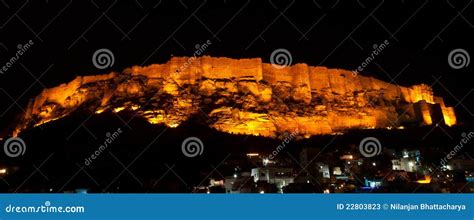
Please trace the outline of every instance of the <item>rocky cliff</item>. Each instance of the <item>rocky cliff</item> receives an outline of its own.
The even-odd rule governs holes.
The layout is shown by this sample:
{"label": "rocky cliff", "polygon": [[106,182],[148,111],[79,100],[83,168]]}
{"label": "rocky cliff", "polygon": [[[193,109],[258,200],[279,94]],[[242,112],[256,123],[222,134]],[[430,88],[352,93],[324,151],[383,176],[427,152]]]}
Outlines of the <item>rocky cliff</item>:
{"label": "rocky cliff", "polygon": [[165,64],[155,64],[143,67],[137,66],[126,69],[122,72],[114,72],[104,75],[78,77],[69,83],[45,90],[30,101],[25,115],[14,131],[14,136],[25,129],[64,117],[79,108],[86,109],[99,114],[105,111],[131,111],[138,117],[143,117],[153,124],[163,123],[170,127],[176,127],[193,115],[204,114],[208,119],[208,126],[224,132],[275,137],[282,133],[298,131],[300,135],[307,136],[343,132],[348,129],[363,129],[400,127],[406,125],[427,125],[443,122],[450,126],[456,124],[456,118],[453,108],[445,106],[442,98],[434,96],[432,90],[427,85],[416,85],[409,87],[403,87],[388,83],[369,77],[354,75],[351,71],[299,64],[282,68],[275,68],[272,64],[264,63],[259,58],[247,59],[216,58],[204,56],[199,58],[175,57]]}

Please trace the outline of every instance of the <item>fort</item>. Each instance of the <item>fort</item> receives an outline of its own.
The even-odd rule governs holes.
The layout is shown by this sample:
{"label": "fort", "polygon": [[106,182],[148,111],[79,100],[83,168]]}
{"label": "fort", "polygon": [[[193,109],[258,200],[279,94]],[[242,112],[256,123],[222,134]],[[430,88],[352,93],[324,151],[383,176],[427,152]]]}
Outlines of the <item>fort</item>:
{"label": "fort", "polygon": [[193,114],[204,113],[214,121],[209,126],[224,132],[268,136],[273,137],[283,133],[298,130],[300,134],[307,136],[340,132],[349,129],[389,128],[407,125],[427,125],[443,123],[449,126],[456,124],[456,116],[453,108],[445,105],[442,97],[435,96],[429,86],[423,84],[404,87],[341,69],[331,69],[320,66],[311,66],[301,63],[276,69],[272,64],[262,62],[260,58],[245,59],[217,58],[205,56],[193,59],[189,63],[189,57],[174,57],[164,64],[154,64],[147,66],[134,66],[123,71],[93,76],[80,76],[68,83],[44,90],[30,102],[22,121],[16,128],[14,134],[31,127],[64,117],[80,106],[87,105],[97,113],[109,110],[120,111],[124,109],[135,111],[151,123],[157,124],[162,123],[174,128]]}

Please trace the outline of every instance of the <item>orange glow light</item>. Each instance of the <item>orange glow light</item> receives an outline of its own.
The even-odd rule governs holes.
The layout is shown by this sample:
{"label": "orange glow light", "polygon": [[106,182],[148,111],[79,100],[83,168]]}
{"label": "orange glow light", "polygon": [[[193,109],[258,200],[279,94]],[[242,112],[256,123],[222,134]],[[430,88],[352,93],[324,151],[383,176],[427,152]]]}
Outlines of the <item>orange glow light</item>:
{"label": "orange glow light", "polygon": [[431,181],[431,177],[429,176],[425,176],[425,179],[421,180],[418,180],[417,183],[424,184],[429,184]]}

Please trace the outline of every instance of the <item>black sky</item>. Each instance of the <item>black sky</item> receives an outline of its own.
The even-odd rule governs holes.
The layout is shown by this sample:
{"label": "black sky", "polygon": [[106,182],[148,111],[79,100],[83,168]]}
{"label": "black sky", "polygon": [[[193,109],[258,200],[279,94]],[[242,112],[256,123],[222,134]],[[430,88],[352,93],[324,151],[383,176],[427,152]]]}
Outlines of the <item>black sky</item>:
{"label": "black sky", "polygon": [[[389,40],[389,46],[364,70],[364,74],[404,86],[423,83],[433,86],[435,94],[443,96],[448,104],[453,106],[463,122],[472,121],[473,103],[472,87],[473,64],[458,70],[451,68],[448,63],[448,53],[454,49],[461,48],[473,54],[474,7],[471,1],[332,1],[268,1],[264,0],[246,1],[132,1],[32,1],[26,2],[6,0],[0,6],[0,66],[4,65],[15,55],[17,46],[32,40],[35,44],[0,77],[0,122],[6,121],[24,108],[28,100],[36,95],[45,87],[52,87],[71,81],[76,75],[92,75],[122,70],[133,65],[143,65],[166,62],[171,56],[189,56],[193,54],[195,45],[211,40],[212,44],[204,55],[238,58],[243,57],[260,57],[268,63],[270,55],[275,49],[284,48],[291,52],[293,63],[304,62],[314,66],[318,65],[353,70],[370,55],[373,45]],[[101,48],[108,48],[114,53],[115,65],[104,70],[96,69],[92,63],[92,53]]]}

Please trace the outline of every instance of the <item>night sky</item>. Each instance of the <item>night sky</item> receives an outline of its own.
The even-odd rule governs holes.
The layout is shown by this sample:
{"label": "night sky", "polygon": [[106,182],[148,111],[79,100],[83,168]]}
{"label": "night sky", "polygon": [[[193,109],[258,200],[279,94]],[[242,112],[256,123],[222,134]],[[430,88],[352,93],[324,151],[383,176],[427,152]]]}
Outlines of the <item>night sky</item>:
{"label": "night sky", "polygon": [[[354,70],[372,53],[374,43],[378,45],[387,40],[390,44],[363,70],[362,75],[370,75],[382,80],[405,86],[422,83],[432,86],[436,95],[442,95],[449,106],[454,106],[460,122],[472,122],[473,105],[472,84],[473,64],[460,69],[452,69],[448,62],[448,54],[458,47],[473,55],[473,6],[471,1],[329,1],[224,1],[99,1],[32,1],[26,2],[6,0],[0,4],[0,65],[4,66],[16,53],[18,44],[24,45],[31,40],[34,44],[0,76],[0,122],[4,124],[25,107],[28,100],[40,93],[43,88],[53,87],[70,81],[79,75],[93,75],[122,70],[133,65],[146,65],[166,62],[172,56],[192,56],[196,45],[211,40],[212,44],[203,55],[243,58],[261,57],[265,62],[269,62],[270,54],[278,48],[284,48],[291,52],[293,63],[302,63]],[[113,51],[115,61],[112,67],[103,70],[95,68],[92,62],[92,54],[101,47]]]}

